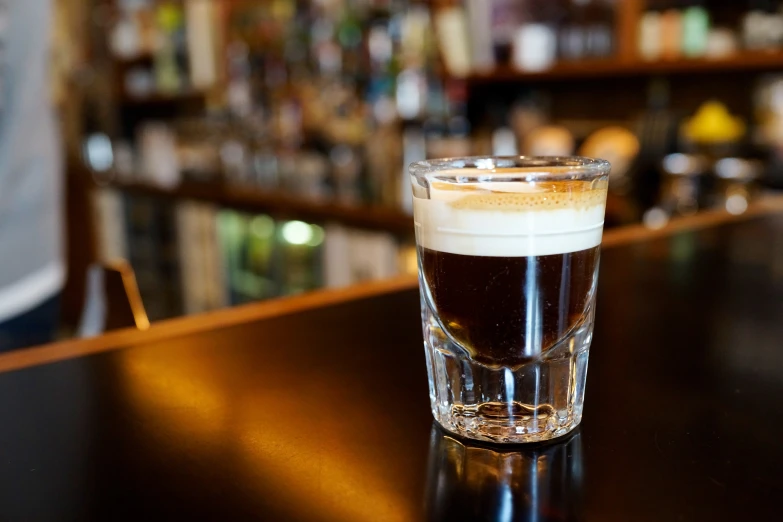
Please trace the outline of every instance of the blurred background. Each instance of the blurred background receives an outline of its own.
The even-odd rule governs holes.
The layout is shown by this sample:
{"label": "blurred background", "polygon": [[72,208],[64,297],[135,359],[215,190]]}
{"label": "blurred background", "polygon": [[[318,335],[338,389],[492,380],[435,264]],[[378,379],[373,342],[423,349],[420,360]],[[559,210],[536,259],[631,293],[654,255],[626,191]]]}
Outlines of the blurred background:
{"label": "blurred background", "polygon": [[55,90],[67,152],[68,285],[63,296],[63,321],[76,326],[82,314],[89,265],[125,259],[131,264],[147,314],[152,321],[327,287],[338,287],[417,271],[406,164],[430,157],[488,154],[564,155],[577,154],[607,158],[614,164],[606,226],[640,223],[656,229],[672,219],[713,208],[739,215],[783,185],[783,4],[769,0],[108,0],[56,0]]}

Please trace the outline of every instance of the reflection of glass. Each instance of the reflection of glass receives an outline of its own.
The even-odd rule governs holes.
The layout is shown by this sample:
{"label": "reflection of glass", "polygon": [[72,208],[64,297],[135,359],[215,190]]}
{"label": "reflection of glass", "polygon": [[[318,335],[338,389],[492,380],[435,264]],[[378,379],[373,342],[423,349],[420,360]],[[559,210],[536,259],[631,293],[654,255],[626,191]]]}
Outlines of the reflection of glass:
{"label": "reflection of glass", "polygon": [[456,440],[433,424],[430,447],[426,504],[427,518],[432,522],[487,521],[498,522],[522,520],[539,521],[574,521],[582,519],[582,456],[580,434],[576,434],[559,443],[533,446],[516,451],[509,451],[473,445]]}

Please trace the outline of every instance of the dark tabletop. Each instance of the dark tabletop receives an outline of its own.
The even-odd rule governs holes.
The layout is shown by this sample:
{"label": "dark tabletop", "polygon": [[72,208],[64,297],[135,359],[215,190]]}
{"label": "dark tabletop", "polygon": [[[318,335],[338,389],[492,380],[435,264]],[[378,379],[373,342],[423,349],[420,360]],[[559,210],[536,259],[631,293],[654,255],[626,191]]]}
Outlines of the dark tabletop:
{"label": "dark tabletop", "polygon": [[351,521],[488,520],[691,521],[779,520],[783,485],[783,216],[769,216],[607,248],[602,258],[596,329],[590,360],[584,421],[574,436],[554,444],[507,449],[464,445],[433,427],[429,405],[416,290],[410,289],[272,318],[161,339],[140,334],[124,348],[0,374],[0,521],[115,521],[180,520]]}

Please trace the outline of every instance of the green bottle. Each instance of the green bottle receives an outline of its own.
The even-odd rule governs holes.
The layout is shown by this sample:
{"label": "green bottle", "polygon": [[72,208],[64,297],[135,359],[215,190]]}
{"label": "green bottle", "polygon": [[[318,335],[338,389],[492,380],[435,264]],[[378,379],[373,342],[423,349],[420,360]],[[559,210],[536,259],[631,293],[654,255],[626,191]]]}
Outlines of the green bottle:
{"label": "green bottle", "polygon": [[682,52],[684,56],[693,58],[703,56],[706,51],[707,44],[710,27],[710,17],[708,11],[701,5],[697,4],[684,9],[682,17]]}

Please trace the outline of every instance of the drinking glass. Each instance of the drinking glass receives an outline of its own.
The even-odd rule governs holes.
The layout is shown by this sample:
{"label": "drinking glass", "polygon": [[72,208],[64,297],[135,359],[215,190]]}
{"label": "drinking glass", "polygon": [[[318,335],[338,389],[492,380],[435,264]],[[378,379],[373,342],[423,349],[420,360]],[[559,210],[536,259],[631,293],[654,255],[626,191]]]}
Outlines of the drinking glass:
{"label": "drinking glass", "polygon": [[558,437],[574,429],[581,420],[590,343],[593,329],[596,287],[610,164],[602,160],[574,157],[474,157],[423,161],[411,165],[423,330],[432,412],[437,422],[446,430],[471,439],[504,443],[536,442]]}

